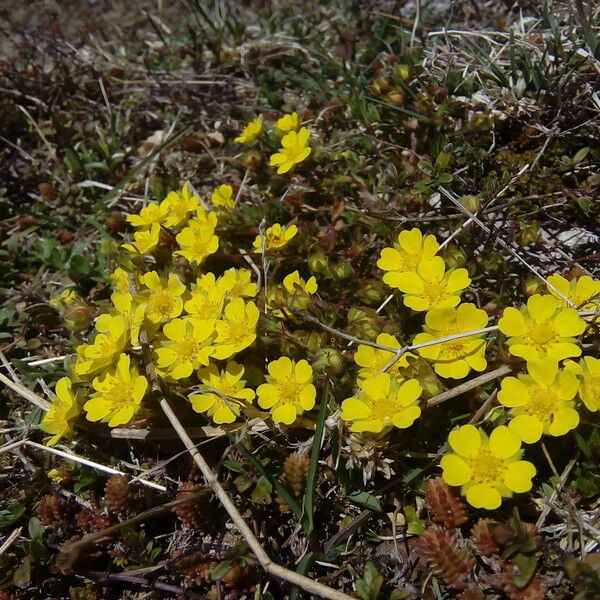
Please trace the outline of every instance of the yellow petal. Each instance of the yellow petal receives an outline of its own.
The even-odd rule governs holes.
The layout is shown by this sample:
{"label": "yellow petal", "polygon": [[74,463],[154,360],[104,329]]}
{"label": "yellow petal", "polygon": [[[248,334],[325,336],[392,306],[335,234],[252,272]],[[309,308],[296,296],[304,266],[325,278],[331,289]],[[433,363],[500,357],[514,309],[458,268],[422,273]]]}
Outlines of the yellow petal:
{"label": "yellow petal", "polygon": [[532,487],[532,483],[531,479],[535,476],[536,470],[533,464],[527,461],[517,461],[510,464],[504,474],[503,481],[506,486],[512,491],[518,493],[528,492]]}
{"label": "yellow petal", "polygon": [[443,479],[448,485],[457,486],[461,486],[467,483],[471,477],[471,470],[467,463],[459,456],[455,454],[447,454],[442,457],[440,464],[443,470]]}
{"label": "yellow petal", "polygon": [[501,496],[497,489],[491,485],[482,483],[471,486],[467,491],[467,501],[476,508],[483,508],[493,510],[500,507],[502,500]]}
{"label": "yellow petal", "polygon": [[506,426],[499,426],[493,430],[490,436],[488,445],[489,449],[495,456],[503,459],[507,459],[515,455],[519,450],[521,445],[520,438],[509,430]]}
{"label": "yellow petal", "polygon": [[481,446],[481,436],[479,430],[472,425],[465,425],[449,433],[448,441],[452,449],[459,454],[466,457],[476,454]]}

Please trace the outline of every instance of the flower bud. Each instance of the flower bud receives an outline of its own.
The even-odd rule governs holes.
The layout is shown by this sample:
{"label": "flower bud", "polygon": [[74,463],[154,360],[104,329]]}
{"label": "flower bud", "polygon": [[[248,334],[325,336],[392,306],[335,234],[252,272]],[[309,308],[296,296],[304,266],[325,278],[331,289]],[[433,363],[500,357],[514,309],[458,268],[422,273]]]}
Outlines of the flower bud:
{"label": "flower bud", "polygon": [[82,301],[74,305],[68,307],[65,311],[64,316],[67,327],[74,332],[79,332],[88,328],[92,321],[93,315],[93,311],[91,307]]}
{"label": "flower bud", "polygon": [[456,246],[450,246],[445,249],[443,256],[445,263],[446,261],[447,268],[457,268],[462,267],[465,265],[467,258],[466,254],[463,250]]}
{"label": "flower bud", "polygon": [[341,261],[331,266],[331,271],[334,278],[339,279],[346,279],[352,277],[354,273],[354,269],[350,263],[346,261]]}
{"label": "flower bud", "polygon": [[539,226],[536,222],[528,223],[520,222],[519,227],[518,242],[523,246],[527,246],[533,244],[537,242],[539,238]]}
{"label": "flower bud", "polygon": [[315,353],[312,365],[317,372],[326,372],[330,375],[336,375],[341,372],[344,365],[344,359],[340,352],[334,348],[321,348]]}
{"label": "flower bud", "polygon": [[383,299],[385,295],[385,292],[382,285],[378,282],[374,281],[369,281],[360,287],[356,294],[356,297],[368,304],[380,303]]}
{"label": "flower bud", "polygon": [[242,156],[241,160],[243,165],[249,168],[256,168],[261,165],[262,159],[262,155],[259,151],[255,150],[247,150]]}
{"label": "flower bud", "polygon": [[353,307],[349,309],[347,317],[348,324],[346,329],[348,333],[357,337],[364,339],[374,340],[380,332],[378,316],[374,310],[366,308],[355,308]]}
{"label": "flower bud", "polygon": [[529,277],[522,281],[522,285],[523,293],[528,297],[537,294],[543,294],[546,290],[546,286],[539,278],[535,277]]}
{"label": "flower bud", "polygon": [[383,78],[379,78],[374,81],[371,86],[371,91],[376,95],[383,95],[387,93],[390,89],[390,85],[388,80]]}
{"label": "flower bud", "polygon": [[404,64],[400,64],[395,67],[393,72],[395,77],[400,80],[405,81],[410,78],[410,69],[409,65]]}
{"label": "flower bud", "polygon": [[319,274],[326,273],[328,269],[328,261],[327,257],[323,251],[319,249],[308,256],[307,262],[311,273],[315,274]]}
{"label": "flower bud", "polygon": [[403,91],[399,88],[395,88],[390,91],[385,97],[385,98],[389,103],[394,105],[399,106],[403,104],[405,100],[405,95]]}
{"label": "flower bud", "polygon": [[475,213],[479,211],[481,207],[480,197],[473,195],[465,195],[460,197],[459,201],[462,206],[471,213]]}

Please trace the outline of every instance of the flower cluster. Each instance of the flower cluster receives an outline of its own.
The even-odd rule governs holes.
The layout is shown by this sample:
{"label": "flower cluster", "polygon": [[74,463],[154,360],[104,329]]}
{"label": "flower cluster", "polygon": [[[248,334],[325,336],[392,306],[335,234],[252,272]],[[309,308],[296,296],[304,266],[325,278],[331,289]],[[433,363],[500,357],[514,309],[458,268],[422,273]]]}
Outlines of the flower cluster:
{"label": "flower cluster", "polygon": [[[283,425],[306,425],[316,404],[315,372],[328,352],[338,352],[337,373],[344,368],[343,352],[322,346],[323,339],[317,332],[300,330],[290,346],[282,344],[261,374],[253,348],[269,349],[269,333],[299,326],[305,310],[323,307],[316,276],[301,275],[303,270],[281,270],[283,251],[298,234],[298,225],[276,223],[258,233],[246,258],[255,269],[251,255],[261,254],[263,265],[275,264],[273,279],[260,291],[250,268],[242,268],[221,249],[217,233],[235,218],[238,203],[232,185],[224,184],[214,188],[205,204],[187,183],[160,202],[149,203],[127,219],[134,229],[132,240],[124,243],[111,278],[110,306],[95,320],[93,333],[77,349],[70,376],[58,380],[55,396],[41,424],[52,445],[72,433],[75,420],[83,413],[88,420],[118,427],[153,415],[153,404],[146,401],[150,390],[164,385],[189,402],[193,411],[224,427],[248,416],[261,417]],[[405,343],[389,321],[381,332],[376,319],[354,352],[355,394],[342,400],[337,415],[345,425],[348,439],[375,443],[395,431],[409,429],[421,418],[425,402],[443,387],[441,379],[456,380],[487,370],[487,335],[496,328],[505,336],[508,353],[524,362],[522,371],[501,380],[497,400],[504,409],[499,424],[489,433],[469,423],[448,433],[448,450],[440,462],[446,484],[460,487],[468,502],[478,508],[497,509],[505,497],[530,490],[536,467],[523,458],[524,445],[536,443],[545,435],[562,436],[579,426],[581,405],[591,411],[600,411],[600,360],[583,354],[579,338],[588,326],[579,311],[595,311],[600,305],[600,283],[587,275],[570,281],[557,274],[547,278],[548,293],[532,295],[522,308],[506,307],[496,327],[488,327],[488,313],[460,297],[471,281],[465,268],[447,268],[436,238],[415,228],[401,231],[394,246],[382,249],[377,265],[384,271],[382,282],[402,292],[403,304],[422,318],[421,330]],[[282,174],[310,155],[309,130],[301,126],[296,112],[282,116],[274,126],[282,147],[269,162]],[[235,142],[252,144],[264,130],[261,116],[246,126]],[[74,292],[67,290],[53,303],[63,309],[84,303]],[[312,364],[296,356],[297,347],[309,349],[317,357]],[[327,275],[314,260],[307,268],[325,279]]]}
{"label": "flower cluster", "polygon": [[595,361],[592,357],[583,357],[580,364],[569,361],[562,365],[564,359],[581,356],[581,350],[577,338],[585,331],[586,323],[574,306],[589,308],[600,283],[587,276],[569,282],[557,273],[547,279],[550,295],[535,294],[528,299],[527,304],[519,309],[507,307],[498,323],[500,331],[508,337],[507,345],[510,354],[526,360],[526,373],[504,378],[498,396],[500,403],[509,409],[510,418],[509,429],[524,442],[530,444],[539,441],[542,435],[561,436],[576,428],[580,419],[576,406],[577,395],[589,409],[594,403],[589,403],[589,370],[583,368]]}
{"label": "flower cluster", "polygon": [[[309,144],[311,129],[300,125],[300,121],[297,113],[293,112],[282,117],[275,122],[275,132],[281,136],[279,150],[270,156],[269,166],[277,167],[277,174],[281,175],[290,171],[298,164],[302,162],[311,154],[312,150]],[[255,141],[263,131],[263,118],[260,114],[256,119],[246,124],[241,133],[234,141],[240,144],[249,144]]]}
{"label": "flower cluster", "polygon": [[[215,231],[220,218],[236,207],[232,186],[224,184],[213,190],[210,211],[186,183],[180,190],[169,193],[163,201],[150,203],[127,218],[135,230],[132,242],[123,244],[122,264],[109,276],[113,289],[108,307],[96,320],[91,338],[78,346],[71,376],[61,379],[56,386],[56,395],[41,425],[53,444],[72,432],[74,419],[82,412],[88,421],[106,423],[110,428],[124,425],[153,411],[144,401],[152,385],[141,357],[150,356],[155,376],[187,396],[194,411],[205,414],[217,424],[228,424],[237,420],[257,394],[245,385],[243,364],[233,360],[255,343],[260,313],[254,300],[259,291],[249,268],[228,268],[219,273],[201,270],[205,259],[218,250],[219,241]],[[284,357],[271,363],[265,384],[258,387],[259,406],[270,411],[273,420],[290,425],[300,415],[314,407],[316,390],[312,384],[312,369],[304,359],[295,363]],[[281,285],[274,287],[285,293],[289,307],[307,308],[306,298],[318,291],[315,277],[305,280],[295,271],[286,275]],[[297,234],[297,227],[274,224],[253,244],[269,251],[279,251]],[[60,302],[65,306],[79,299],[70,290],[60,295]],[[280,122],[280,128],[293,127],[293,120]]]}
{"label": "flower cluster", "polygon": [[405,230],[400,233],[396,244],[391,248],[384,248],[377,263],[378,267],[386,272],[383,277],[384,282],[404,293],[404,304],[416,311],[425,311],[437,308],[455,307],[460,301],[460,292],[471,283],[466,269],[462,268],[447,270],[443,259],[436,255],[439,245],[433,235],[423,236],[419,229],[414,228],[410,230]]}

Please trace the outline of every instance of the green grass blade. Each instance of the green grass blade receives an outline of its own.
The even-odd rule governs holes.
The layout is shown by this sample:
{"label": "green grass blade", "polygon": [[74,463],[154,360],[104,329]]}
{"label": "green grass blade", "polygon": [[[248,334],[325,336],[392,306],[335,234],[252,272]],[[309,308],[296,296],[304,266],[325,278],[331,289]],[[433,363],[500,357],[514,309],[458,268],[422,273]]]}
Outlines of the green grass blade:
{"label": "green grass blade", "polygon": [[170,136],[164,141],[145,158],[138,163],[133,169],[110,190],[102,197],[101,202],[108,204],[119,194],[124,187],[149,165],[149,164],[158,154],[171,145],[185,133],[188,128],[186,128]]}
{"label": "green grass blade", "polygon": [[307,478],[305,494],[304,509],[303,526],[307,535],[311,533],[314,527],[314,494],[318,472],[318,460],[323,439],[325,420],[327,414],[327,410],[329,394],[329,380],[326,378],[321,397],[321,400],[311,452],[309,468]]}
{"label": "green grass blade", "polygon": [[400,107],[370,96],[366,96],[365,100],[378,104],[395,111],[405,114],[418,120],[425,123],[429,123],[429,118],[425,116],[407,109]]}
{"label": "green grass blade", "polygon": [[[305,575],[307,570],[314,563],[315,557],[314,552],[308,552],[302,559],[299,563],[296,570],[297,574]],[[298,587],[294,586],[291,591],[290,600],[297,600],[299,592]]]}
{"label": "green grass blade", "polygon": [[302,519],[302,510],[301,508],[288,491],[264,466],[250,451],[240,444],[238,445],[238,449],[241,453],[252,465],[256,469],[264,476],[289,506],[292,512],[297,519]]}

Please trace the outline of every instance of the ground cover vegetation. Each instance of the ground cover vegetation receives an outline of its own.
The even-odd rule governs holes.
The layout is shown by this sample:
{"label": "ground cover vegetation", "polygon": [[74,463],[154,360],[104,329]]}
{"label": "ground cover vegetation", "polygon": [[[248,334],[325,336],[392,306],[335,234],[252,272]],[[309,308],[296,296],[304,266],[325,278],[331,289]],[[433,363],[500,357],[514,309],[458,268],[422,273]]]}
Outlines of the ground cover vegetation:
{"label": "ground cover vegetation", "polygon": [[291,3],[235,2],[130,3],[18,4],[1,12],[0,111],[0,343],[1,418],[0,598],[329,598],[592,599],[600,596],[599,554],[600,268],[600,58],[599,7],[587,2],[463,2],[310,2],[301,10]]}

